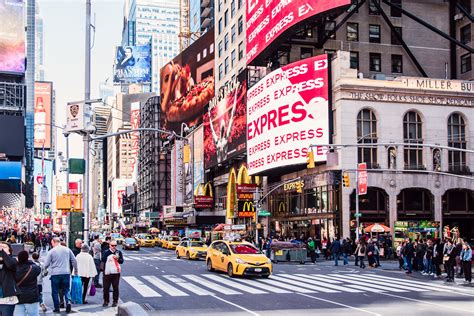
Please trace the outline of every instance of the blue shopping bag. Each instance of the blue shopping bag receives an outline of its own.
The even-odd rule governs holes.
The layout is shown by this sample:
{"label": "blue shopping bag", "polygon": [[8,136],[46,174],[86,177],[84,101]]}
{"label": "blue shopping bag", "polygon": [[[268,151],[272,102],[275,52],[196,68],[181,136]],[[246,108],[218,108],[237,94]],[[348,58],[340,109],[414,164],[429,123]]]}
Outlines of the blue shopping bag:
{"label": "blue shopping bag", "polygon": [[78,276],[74,275],[73,277],[72,275],[71,295],[71,299],[73,304],[82,304],[82,282],[80,276]]}

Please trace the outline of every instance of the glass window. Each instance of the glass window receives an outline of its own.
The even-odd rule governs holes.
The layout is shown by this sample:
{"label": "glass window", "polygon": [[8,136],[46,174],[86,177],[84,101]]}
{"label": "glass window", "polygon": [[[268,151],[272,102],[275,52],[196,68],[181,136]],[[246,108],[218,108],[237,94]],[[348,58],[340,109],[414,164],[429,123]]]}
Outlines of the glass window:
{"label": "glass window", "polygon": [[472,64],[471,53],[464,54],[466,55],[461,56],[461,73],[465,73],[471,71],[472,69]]}
{"label": "glass window", "polygon": [[[411,112],[406,113],[403,120],[403,125],[404,143],[423,144],[422,131],[422,123],[421,118],[418,113],[414,111],[409,111]],[[405,169],[418,170],[424,170],[423,161],[423,152],[422,147],[414,145],[410,146],[404,146],[404,153]]]}
{"label": "glass window", "polygon": [[351,52],[350,53],[350,68],[355,69],[359,69],[359,52],[355,52],[353,51]]}
{"label": "glass window", "polygon": [[232,0],[231,3],[231,17],[232,19],[235,15],[235,11],[236,9],[235,4],[235,0]]}
{"label": "glass window", "polygon": [[236,39],[236,25],[233,25],[231,29],[231,42],[234,43]]}
{"label": "glass window", "polygon": [[238,10],[240,10],[240,8],[241,8],[243,4],[243,0],[238,0]]}
{"label": "glass window", "polygon": [[381,54],[379,53],[370,53],[369,57],[370,59],[370,71],[379,72],[381,72]]}
{"label": "glass window", "polygon": [[[464,119],[460,113],[454,113],[449,117],[448,122],[448,146],[462,149],[466,149],[466,125]],[[466,154],[467,153],[453,150],[448,151],[449,167],[450,172],[455,172],[462,173],[466,168]]]}
{"label": "glass window", "polygon": [[238,20],[238,34],[240,35],[243,31],[243,18],[241,15]]}
{"label": "glass window", "polygon": [[221,34],[223,26],[222,25],[222,18],[220,18],[218,24],[218,34]]}
{"label": "glass window", "polygon": [[392,55],[392,73],[403,73],[403,56],[401,55]]}
{"label": "glass window", "polygon": [[[336,25],[336,21],[326,21],[325,24],[325,36],[328,36],[330,32],[331,32],[335,29]],[[329,37],[332,39],[336,39],[336,33],[335,33]]]}
{"label": "glass window", "polygon": [[224,27],[227,27],[229,19],[229,10],[226,10],[224,16]]}
{"label": "glass window", "polygon": [[463,44],[468,44],[471,40],[471,24],[469,24],[461,28],[460,33],[460,39]]}
{"label": "glass window", "polygon": [[244,52],[243,51],[243,42],[240,42],[238,46],[238,58],[240,61],[243,57]]}
{"label": "glass window", "polygon": [[347,22],[347,41],[358,41],[358,23]]}
{"label": "glass window", "polygon": [[261,253],[258,249],[251,245],[245,244],[231,244],[232,252],[236,254],[259,254]]}
{"label": "glass window", "polygon": [[369,3],[369,14],[372,15],[379,15],[380,13],[377,6],[376,6],[374,2],[376,2],[380,7],[380,0],[370,0]]}
{"label": "glass window", "polygon": [[380,29],[380,25],[376,25],[370,24],[369,27],[369,42],[372,43],[380,43],[381,41]]}
{"label": "glass window", "polygon": [[398,8],[402,9],[402,0],[391,0],[391,3],[395,5],[397,7],[390,7],[390,15],[393,17],[402,17],[402,13]]}
{"label": "glass window", "polygon": [[222,80],[223,76],[223,66],[222,62],[219,66],[219,80]]}
{"label": "glass window", "polygon": [[[364,109],[359,112],[357,119],[357,142],[360,144],[370,144],[377,143],[377,121],[374,112],[368,109]],[[375,168],[377,164],[377,147],[358,147],[358,163],[366,162],[369,169]]]}
{"label": "glass window", "polygon": [[224,65],[226,66],[224,67],[225,69],[224,71],[226,75],[229,71],[229,57],[226,57],[225,60]]}
{"label": "glass window", "polygon": [[305,59],[311,57],[312,57],[313,53],[313,49],[311,48],[305,47],[301,47],[300,50],[300,59]]}
{"label": "glass window", "polygon": [[394,27],[395,31],[396,32],[392,31],[391,34],[391,44],[394,45],[401,45],[401,42],[396,35],[395,32],[398,33],[402,38],[402,27]]}
{"label": "glass window", "polygon": [[228,33],[227,33],[224,38],[224,51],[227,51],[228,49],[229,40],[229,36]]}
{"label": "glass window", "polygon": [[231,67],[234,68],[236,59],[236,50],[234,50],[236,49],[232,50],[231,55]]}
{"label": "glass window", "polygon": [[223,0],[218,0],[218,12],[220,12],[222,8]]}
{"label": "glass window", "polygon": [[223,44],[221,40],[218,45],[218,57],[221,57],[222,55],[222,51],[223,49],[222,44]]}

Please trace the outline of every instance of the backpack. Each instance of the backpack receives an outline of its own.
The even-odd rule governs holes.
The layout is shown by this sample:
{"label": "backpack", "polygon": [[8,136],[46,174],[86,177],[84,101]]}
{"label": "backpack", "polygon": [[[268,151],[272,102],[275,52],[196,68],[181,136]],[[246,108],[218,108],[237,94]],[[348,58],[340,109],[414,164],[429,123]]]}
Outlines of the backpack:
{"label": "backpack", "polygon": [[364,246],[363,245],[360,249],[360,253],[363,254],[365,254],[366,251],[366,247]]}

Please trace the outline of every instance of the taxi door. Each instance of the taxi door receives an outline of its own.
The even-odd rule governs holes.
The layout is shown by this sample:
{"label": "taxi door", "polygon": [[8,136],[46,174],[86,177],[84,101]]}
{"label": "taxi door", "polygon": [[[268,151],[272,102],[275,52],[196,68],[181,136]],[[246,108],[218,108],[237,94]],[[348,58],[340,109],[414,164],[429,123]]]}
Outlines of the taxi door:
{"label": "taxi door", "polygon": [[220,259],[221,265],[221,270],[226,271],[227,271],[227,267],[229,263],[230,261],[231,263],[231,253],[229,247],[225,244],[223,242],[221,249]]}
{"label": "taxi door", "polygon": [[213,269],[222,270],[221,258],[222,252],[221,253],[222,242],[217,242],[219,243],[213,243],[209,249],[209,256],[211,260]]}

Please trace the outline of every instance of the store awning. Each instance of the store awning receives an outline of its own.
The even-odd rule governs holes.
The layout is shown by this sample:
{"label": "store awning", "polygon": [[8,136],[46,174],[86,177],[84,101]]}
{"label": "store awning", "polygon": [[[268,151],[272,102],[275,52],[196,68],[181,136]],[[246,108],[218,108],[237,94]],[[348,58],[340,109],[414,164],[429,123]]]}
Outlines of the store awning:
{"label": "store awning", "polygon": [[364,231],[367,233],[371,233],[369,232],[375,233],[379,233],[390,232],[390,228],[382,224],[375,223],[366,227]]}

